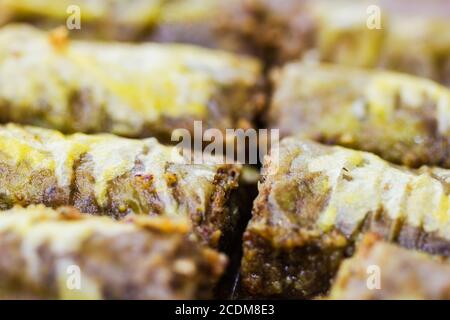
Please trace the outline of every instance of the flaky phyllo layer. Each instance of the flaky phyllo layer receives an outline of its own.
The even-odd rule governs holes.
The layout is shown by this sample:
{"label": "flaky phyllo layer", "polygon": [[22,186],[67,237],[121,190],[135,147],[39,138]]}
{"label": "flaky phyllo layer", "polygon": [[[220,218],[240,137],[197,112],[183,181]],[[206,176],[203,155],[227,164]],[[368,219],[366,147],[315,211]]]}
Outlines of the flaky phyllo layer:
{"label": "flaky phyllo layer", "polygon": [[[424,300],[434,300],[439,299],[446,300],[450,299],[450,263],[447,259],[430,255],[412,250],[408,250],[387,242],[379,241],[371,234],[364,237],[358,246],[354,256],[344,261],[340,267],[329,296],[332,299],[340,300],[345,299],[384,300],[403,300],[407,299]],[[368,274],[379,276],[376,280],[368,279]]]}
{"label": "flaky phyllo layer", "polygon": [[298,134],[305,137],[327,143],[344,145],[351,148],[374,152],[389,161],[410,166],[431,165],[450,167],[450,90],[432,81],[402,74],[385,71],[372,71],[335,65],[300,63],[291,63],[282,68],[280,72],[275,74],[275,91],[270,112],[270,126],[280,129],[282,135]]}
{"label": "flaky phyllo layer", "polygon": [[23,127],[10,124],[0,127],[0,168],[3,173],[0,178],[0,208],[7,209],[18,203],[23,206],[40,203],[53,207],[64,205],[72,205],[84,212],[96,214],[104,214],[119,218],[132,214],[155,215],[173,217],[189,217],[196,228],[197,234],[205,241],[215,246],[226,231],[232,227],[237,214],[230,204],[231,192],[236,188],[240,168],[234,165],[223,165],[212,162],[201,164],[191,164],[190,160],[182,156],[181,149],[160,145],[156,139],[133,140],[105,134],[101,135],[76,134],[65,136],[56,131],[32,127]]}
{"label": "flaky phyllo layer", "polygon": [[250,126],[256,112],[251,100],[261,73],[257,60],[235,56],[229,53],[176,44],[128,44],[74,41],[69,41],[61,30],[49,34],[23,25],[9,25],[0,30],[0,82],[5,83],[0,88],[0,120],[50,127],[65,132],[109,132],[130,137],[143,137],[154,136],[170,142],[172,131],[177,128],[192,128],[194,120],[203,120],[206,125],[221,129]]}
{"label": "flaky phyllo layer", "polygon": [[84,299],[179,299],[208,298],[212,294],[211,289],[223,271],[226,261],[225,257],[210,249],[206,249],[189,237],[189,222],[185,219],[174,220],[165,218],[136,217],[120,222],[104,217],[94,217],[82,214],[72,208],[62,208],[57,211],[41,206],[31,206],[26,209],[15,207],[0,214],[0,297],[4,299]]}
{"label": "flaky phyllo layer", "polygon": [[372,232],[389,241],[397,243],[407,248],[421,250],[434,254],[449,256],[450,230],[449,187],[450,170],[431,167],[425,167],[415,170],[393,165],[372,154],[334,146],[326,146],[306,140],[295,138],[287,138],[281,142],[279,149],[266,159],[258,197],[254,203],[253,214],[244,235],[244,254],[241,270],[244,286],[249,293],[256,296],[306,297],[323,292],[328,288],[342,259],[352,254],[354,245],[363,234]]}
{"label": "flaky phyllo layer", "polygon": [[[277,225],[288,226],[289,234],[285,230],[275,238],[283,242],[283,238],[291,235],[295,237],[295,224],[319,233],[326,233],[336,229],[350,239],[361,230],[369,216],[382,217],[393,224],[385,235],[395,239],[402,225],[418,228],[448,241],[450,240],[450,209],[449,204],[450,170],[430,167],[425,167],[415,170],[393,165],[372,154],[339,147],[330,147],[295,138],[287,138],[281,143],[279,160],[268,158],[264,172],[265,178],[264,183],[270,190],[269,204],[271,212],[280,214],[265,216],[255,215],[253,227],[257,230],[258,226],[278,229]],[[303,211],[313,202],[312,210]]]}

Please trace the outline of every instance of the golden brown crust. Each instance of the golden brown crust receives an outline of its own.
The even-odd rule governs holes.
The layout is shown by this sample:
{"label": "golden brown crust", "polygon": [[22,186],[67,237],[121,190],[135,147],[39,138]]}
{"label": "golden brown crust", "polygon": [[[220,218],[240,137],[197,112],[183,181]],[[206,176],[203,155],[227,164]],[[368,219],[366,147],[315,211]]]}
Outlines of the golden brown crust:
{"label": "golden brown crust", "polygon": [[[389,241],[395,242],[406,248],[420,250],[433,254],[450,256],[449,245],[450,241],[448,207],[449,191],[448,182],[429,173],[434,169],[423,168],[417,171],[392,165],[371,154],[338,147],[325,146],[310,141],[293,138],[288,138],[282,141],[278,149],[272,150],[272,155],[266,159],[258,196],[254,203],[252,217],[244,235],[244,254],[241,267],[242,283],[247,295],[292,298],[303,298],[324,292],[328,287],[342,259],[352,254],[355,241],[366,232],[374,232]],[[448,170],[441,169],[440,176],[448,175]]]}
{"label": "golden brown crust", "polygon": [[[357,1],[286,0],[281,3],[276,0],[243,0],[238,8],[231,8],[221,27],[235,43],[241,43],[241,48],[259,56],[269,65],[280,64],[299,58],[369,68],[380,67],[408,73],[432,79],[448,85],[448,69],[443,68],[450,58],[448,13],[449,6],[446,1],[383,1]],[[380,24],[370,29],[366,24],[378,21],[373,5],[380,9]]]}
{"label": "golden brown crust", "polygon": [[57,207],[63,205],[72,205],[84,212],[97,215],[106,215],[118,219],[131,215],[144,215],[176,217],[180,216],[189,218],[194,227],[195,234],[203,241],[214,247],[223,247],[232,234],[238,218],[237,206],[233,199],[233,195],[238,186],[240,171],[240,165],[222,164],[213,161],[195,165],[181,155],[181,151],[174,147],[163,146],[154,139],[134,140],[108,135],[87,135],[79,134],[65,136],[56,131],[31,127],[23,127],[11,124],[6,126],[0,126],[0,169],[2,173],[0,177],[0,209],[7,209],[16,204],[27,206],[33,204],[44,204],[50,207]]}
{"label": "golden brown crust", "polygon": [[193,134],[195,121],[202,121],[203,129],[214,128],[221,130],[240,127],[247,125],[251,127],[264,106],[264,99],[262,99],[260,63],[256,60],[217,50],[211,50],[180,44],[159,44],[151,43],[129,44],[109,42],[69,41],[59,29],[51,33],[46,33],[26,25],[9,25],[0,29],[0,46],[2,53],[0,60],[0,81],[8,80],[9,86],[0,87],[0,121],[36,125],[56,129],[66,133],[80,132],[91,133],[108,132],[132,138],[155,137],[165,143],[171,143],[172,134],[177,129],[186,129]]}
{"label": "golden brown crust", "polygon": [[274,128],[279,128],[282,136],[298,135],[329,144],[337,144],[356,149],[373,152],[392,162],[409,166],[432,165],[448,168],[450,164],[450,90],[433,82],[423,79],[385,71],[372,71],[325,64],[292,63],[287,65],[274,74],[274,93],[268,119],[269,125]]}
{"label": "golden brown crust", "polygon": [[[44,299],[179,299],[210,298],[215,284],[224,270],[226,261],[225,257],[210,249],[206,249],[189,237],[189,223],[184,220],[175,221],[167,218],[139,218],[135,221],[116,222],[106,218],[86,216],[71,208],[63,208],[58,212],[39,206],[33,206],[26,209],[16,207],[0,214],[0,293],[3,299],[31,298]],[[72,286],[71,277],[73,270],[79,270],[80,286]]]}
{"label": "golden brown crust", "polygon": [[330,293],[330,299],[361,299],[372,300],[413,299],[446,300],[450,299],[450,265],[447,260],[417,252],[406,250],[400,247],[381,241],[376,235],[368,234],[358,245],[355,255],[342,263]]}

